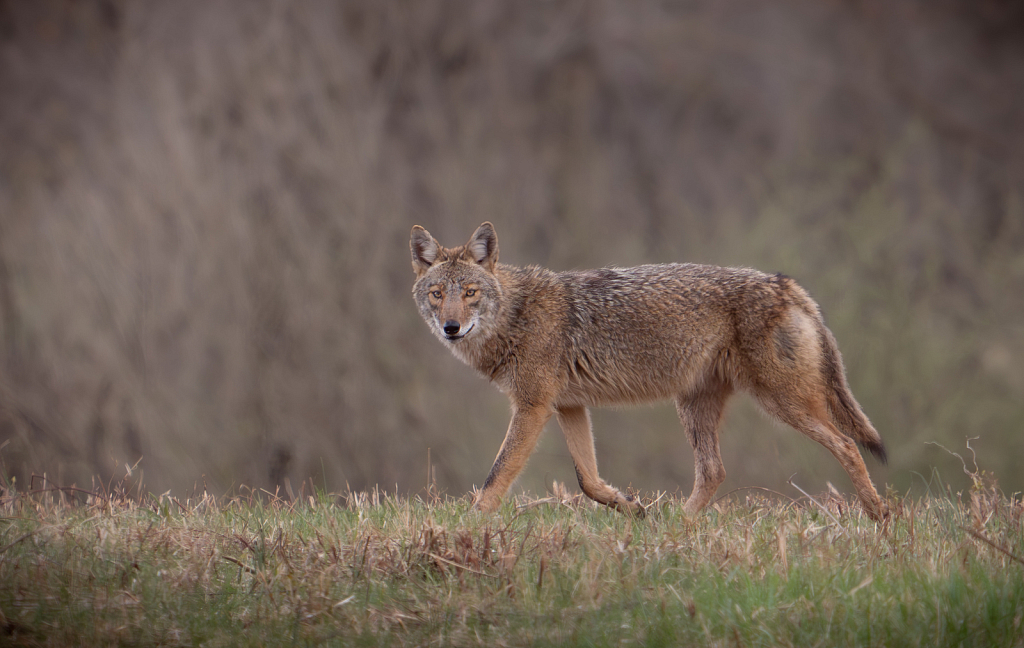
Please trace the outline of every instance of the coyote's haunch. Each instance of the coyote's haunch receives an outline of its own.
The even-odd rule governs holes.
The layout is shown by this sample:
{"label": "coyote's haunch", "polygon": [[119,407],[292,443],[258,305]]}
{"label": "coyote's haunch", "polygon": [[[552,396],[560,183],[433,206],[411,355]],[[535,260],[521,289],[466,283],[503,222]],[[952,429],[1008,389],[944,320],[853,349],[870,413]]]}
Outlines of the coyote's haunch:
{"label": "coyote's haunch", "polygon": [[464,247],[444,248],[420,225],[411,230],[414,300],[431,330],[455,355],[493,381],[509,396],[514,410],[507,434],[474,506],[491,512],[525,465],[547,420],[554,414],[564,432],[582,490],[590,498],[628,513],[643,514],[642,504],[604,482],[598,474],[588,406],[634,404],[673,398],[695,456],[695,484],[684,509],[694,514],[707,504],[726,475],[720,454],[718,428],[725,401],[737,388],[751,393],[765,411],[825,446],[849,473],[865,511],[876,520],[888,514],[871,481],[855,441],[884,461],[885,446],[847,386],[841,355],[815,301],[792,279],[748,269],[686,264],[670,264],[556,273],[539,267],[519,268],[498,263],[498,241],[492,224],[483,223]]}

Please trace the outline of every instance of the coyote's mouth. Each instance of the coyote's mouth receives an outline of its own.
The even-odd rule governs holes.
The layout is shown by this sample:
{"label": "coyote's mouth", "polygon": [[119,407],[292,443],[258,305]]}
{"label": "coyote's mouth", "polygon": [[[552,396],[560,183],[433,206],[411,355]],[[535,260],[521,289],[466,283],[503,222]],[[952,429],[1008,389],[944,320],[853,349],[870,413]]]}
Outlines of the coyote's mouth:
{"label": "coyote's mouth", "polygon": [[455,342],[465,337],[476,326],[474,321],[470,326],[464,333],[453,335],[445,335],[446,339],[451,342]]}

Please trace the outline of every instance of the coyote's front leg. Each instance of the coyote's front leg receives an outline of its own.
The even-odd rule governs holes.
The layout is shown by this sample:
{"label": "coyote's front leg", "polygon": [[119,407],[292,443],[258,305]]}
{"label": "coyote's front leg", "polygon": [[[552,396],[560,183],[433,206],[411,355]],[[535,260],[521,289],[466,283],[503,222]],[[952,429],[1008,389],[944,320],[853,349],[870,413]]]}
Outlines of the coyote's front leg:
{"label": "coyote's front leg", "polygon": [[625,495],[601,479],[598,473],[595,449],[589,412],[583,405],[574,407],[559,407],[557,414],[557,419],[564,433],[569,450],[574,462],[578,481],[581,488],[586,495],[597,502],[614,508],[622,512],[643,517],[646,509],[633,497]]}
{"label": "coyote's front leg", "polygon": [[483,487],[477,497],[474,507],[481,511],[488,512],[496,510],[500,504],[500,500],[524,467],[535,446],[544,426],[553,414],[553,409],[546,405],[534,405],[516,406],[505,438]]}

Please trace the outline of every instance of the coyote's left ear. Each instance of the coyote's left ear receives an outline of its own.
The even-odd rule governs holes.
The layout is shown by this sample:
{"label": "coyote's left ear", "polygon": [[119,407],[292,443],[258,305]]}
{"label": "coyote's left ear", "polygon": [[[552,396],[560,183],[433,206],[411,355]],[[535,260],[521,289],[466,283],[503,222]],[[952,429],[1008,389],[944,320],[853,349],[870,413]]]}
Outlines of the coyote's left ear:
{"label": "coyote's left ear", "polygon": [[498,258],[498,240],[493,225],[489,222],[483,222],[477,229],[465,247],[475,262],[487,269],[489,272],[493,272]]}
{"label": "coyote's left ear", "polygon": [[417,225],[412,228],[410,246],[412,257],[412,263],[414,271],[418,277],[427,271],[432,266],[438,255],[440,248],[440,244],[422,227]]}

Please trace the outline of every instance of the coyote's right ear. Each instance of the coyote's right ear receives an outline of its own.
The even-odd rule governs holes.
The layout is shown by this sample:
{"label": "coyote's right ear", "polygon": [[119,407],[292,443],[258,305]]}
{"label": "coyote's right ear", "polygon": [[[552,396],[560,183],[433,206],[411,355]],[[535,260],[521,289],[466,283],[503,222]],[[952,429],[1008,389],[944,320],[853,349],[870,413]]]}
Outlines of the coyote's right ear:
{"label": "coyote's right ear", "polygon": [[414,271],[418,276],[423,274],[432,266],[438,255],[440,249],[440,245],[425,229],[418,225],[412,227],[410,246],[412,257],[412,264]]}
{"label": "coyote's right ear", "polygon": [[485,222],[477,228],[466,247],[475,262],[484,267],[490,272],[494,273],[494,268],[498,258],[498,244],[496,234],[493,225],[489,222]]}

